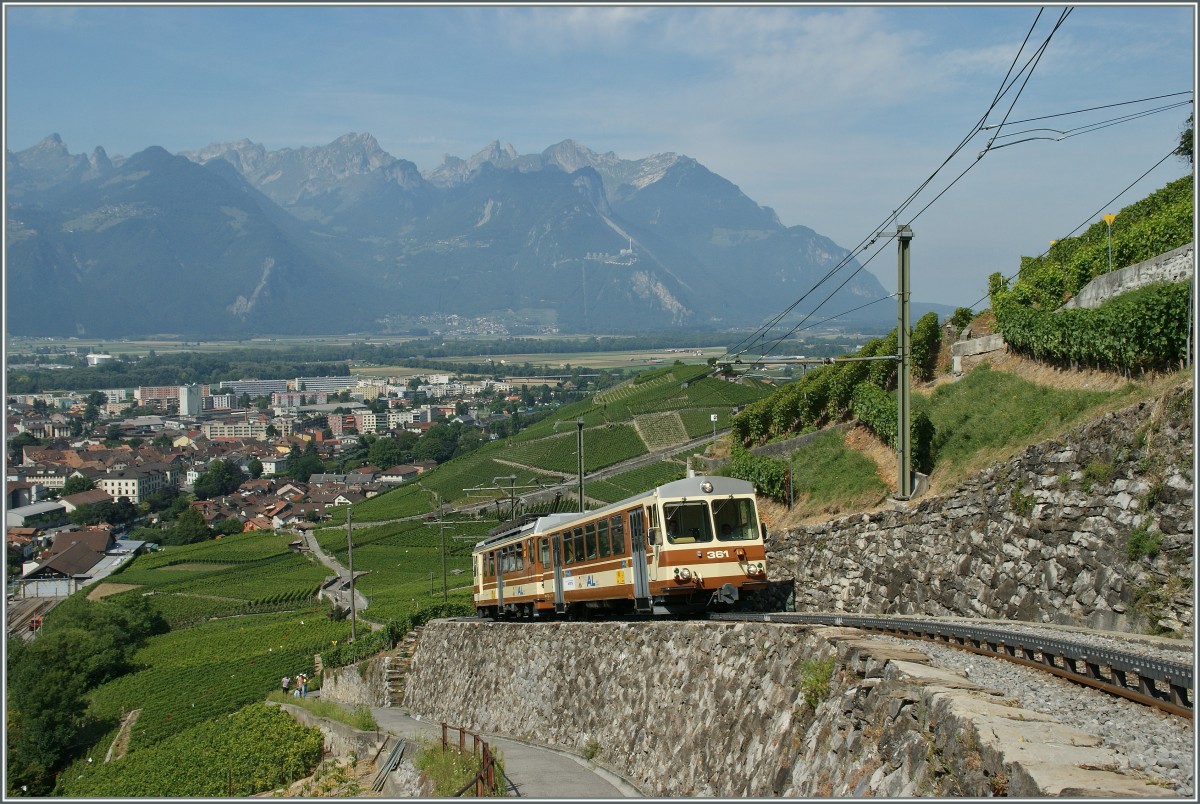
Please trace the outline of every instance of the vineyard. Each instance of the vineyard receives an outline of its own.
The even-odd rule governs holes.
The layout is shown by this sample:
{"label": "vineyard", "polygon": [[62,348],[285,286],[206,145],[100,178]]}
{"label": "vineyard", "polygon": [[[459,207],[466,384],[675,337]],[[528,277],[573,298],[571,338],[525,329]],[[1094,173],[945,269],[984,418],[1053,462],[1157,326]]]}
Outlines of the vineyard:
{"label": "vineyard", "polygon": [[125,594],[153,595],[153,601],[174,628],[208,615],[256,612],[271,607],[283,608],[301,606],[312,599],[329,571],[306,556],[288,550],[284,538],[248,532],[222,540],[166,549],[140,557],[110,577],[112,581],[137,585],[138,589]]}
{"label": "vineyard", "polygon": [[[381,521],[421,515],[433,509],[432,496],[419,479],[406,483],[390,491],[357,504],[353,508],[354,521]],[[345,522],[345,511],[341,506],[331,510],[331,522],[336,523]]]}
{"label": "vineyard", "polygon": [[1118,212],[1111,225],[1099,220],[1078,237],[1057,240],[1043,257],[1022,258],[1017,280],[1012,286],[999,272],[990,278],[989,290],[998,328],[1012,350],[1061,366],[1084,366],[1126,372],[1179,368],[1186,358],[1191,310],[1190,282],[1153,285],[1115,297],[1095,309],[1057,309],[1094,277],[1107,272],[1111,264],[1118,268],[1141,262],[1193,241],[1193,177],[1188,175]]}
{"label": "vineyard", "polygon": [[[55,795],[74,798],[106,798],[149,797],[153,798],[250,796],[283,786],[308,775],[322,758],[324,737],[319,729],[301,726],[285,711],[259,702],[242,707],[229,717],[214,718],[190,728],[175,728],[111,764],[103,762],[107,741],[103,741],[89,756],[72,764],[61,774]],[[139,717],[134,730],[142,724]]]}
{"label": "vineyard", "polygon": [[155,637],[135,655],[134,662],[145,669],[119,677],[90,693],[92,712],[102,719],[118,722],[125,711],[143,710],[130,737],[130,755],[159,743],[178,732],[231,713],[248,704],[264,700],[266,693],[278,686],[280,676],[313,671],[312,655],[334,641],[347,639],[350,624],[329,619],[324,608],[313,603],[304,611],[218,619]]}
{"label": "vineyard", "polygon": [[[353,560],[355,572],[367,572],[356,580],[356,588],[371,601],[365,615],[372,621],[382,623],[392,619],[402,619],[421,604],[428,606],[432,599],[442,600],[441,524],[423,521],[406,521],[371,527],[353,528]],[[496,521],[467,521],[445,523],[446,562],[449,587],[469,586],[471,582],[470,556],[473,545],[486,535]],[[320,530],[317,537],[323,551],[335,557],[345,566],[349,563],[345,528]]]}
{"label": "vineyard", "polygon": [[610,503],[618,501],[671,481],[681,479],[686,476],[686,462],[669,459],[616,475],[606,480],[588,482],[584,491],[588,497]]}
{"label": "vineyard", "polygon": [[[631,425],[615,424],[583,430],[584,463],[586,472],[595,471],[647,453],[646,446]],[[504,458],[516,463],[566,475],[576,474],[578,470],[577,445],[577,433],[572,432],[512,447],[504,452]]]}
{"label": "vineyard", "polygon": [[649,451],[654,452],[664,450],[687,441],[689,437],[677,412],[638,415],[634,419],[636,428]]}

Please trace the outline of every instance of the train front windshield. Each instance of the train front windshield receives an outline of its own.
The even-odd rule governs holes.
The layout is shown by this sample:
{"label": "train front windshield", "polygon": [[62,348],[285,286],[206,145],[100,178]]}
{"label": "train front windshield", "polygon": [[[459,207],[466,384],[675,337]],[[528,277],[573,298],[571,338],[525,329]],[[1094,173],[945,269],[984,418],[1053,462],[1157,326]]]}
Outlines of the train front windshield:
{"label": "train front windshield", "polygon": [[756,539],[759,531],[754,503],[747,499],[724,499],[712,501],[711,517],[708,503],[703,501],[696,502],[664,503],[663,508],[668,543],[673,544],[711,542],[715,536],[720,541],[735,541]]}
{"label": "train front windshield", "polygon": [[756,514],[756,508],[752,500],[745,499],[726,499],[713,501],[713,515],[719,541],[735,541],[756,539],[759,535],[759,527]]}

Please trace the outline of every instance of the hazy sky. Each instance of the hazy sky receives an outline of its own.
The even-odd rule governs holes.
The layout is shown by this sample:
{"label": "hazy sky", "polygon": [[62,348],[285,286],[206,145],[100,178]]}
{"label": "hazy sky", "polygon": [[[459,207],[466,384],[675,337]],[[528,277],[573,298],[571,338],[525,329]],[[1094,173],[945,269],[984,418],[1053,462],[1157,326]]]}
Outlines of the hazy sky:
{"label": "hazy sky", "polygon": [[[1115,202],[1117,195],[1176,148],[1195,88],[1195,3],[1076,6],[1036,57],[1066,7],[849,5],[476,7],[447,5],[285,6],[57,6],[5,4],[5,145],[18,152],[57,132],[72,152],[129,156],[153,144],[175,153],[244,137],[273,149],[323,145],[348,132],[370,132],[385,150],[428,171],[449,154],[466,158],[496,139],[531,154],[567,138],[630,160],[669,150],[692,157],[777,214],[784,225],[805,225],[852,250],[879,228],[893,233],[898,222],[912,225],[913,298],[958,306],[981,301],[990,272],[1015,273],[1023,256],[1189,172],[1187,162],[1171,156]],[[987,122],[1007,122],[989,153],[977,159],[995,129],[976,134],[896,220],[888,219],[951,155],[1007,85]],[[895,246],[889,245],[867,266],[890,291],[895,289]],[[1101,123],[1182,102],[1186,104],[1104,128]],[[923,213],[922,209],[966,169],[971,170]],[[1021,122],[1101,106],[1092,112]]]}

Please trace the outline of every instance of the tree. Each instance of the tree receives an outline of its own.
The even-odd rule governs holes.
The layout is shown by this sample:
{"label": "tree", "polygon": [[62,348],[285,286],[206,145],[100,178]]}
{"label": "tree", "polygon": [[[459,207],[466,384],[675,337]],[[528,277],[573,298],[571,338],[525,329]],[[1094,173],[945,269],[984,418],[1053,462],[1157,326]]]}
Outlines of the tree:
{"label": "tree", "polygon": [[173,447],[173,442],[171,437],[165,434],[161,434],[153,438],[152,445],[157,448],[164,451],[169,450]]}
{"label": "tree", "polygon": [[312,474],[323,473],[325,469],[324,464],[316,454],[310,454],[306,452],[290,462],[287,474],[299,482],[306,482]]}
{"label": "tree", "polygon": [[71,475],[65,482],[61,492],[62,496],[67,496],[85,491],[91,490],[95,488],[95,484],[93,480],[87,477],[79,475]]}
{"label": "tree", "polygon": [[206,524],[201,514],[194,508],[189,507],[179,515],[174,528],[164,531],[162,542],[169,545],[184,545],[212,539],[212,532]]}
{"label": "tree", "polygon": [[212,529],[214,532],[224,535],[233,535],[243,532],[244,526],[238,519],[234,518],[221,520],[214,525]]}
{"label": "tree", "polygon": [[404,461],[404,454],[401,447],[393,438],[380,438],[375,440],[369,449],[367,458],[371,464],[387,469]]}
{"label": "tree", "polygon": [[239,466],[229,461],[214,460],[206,471],[194,482],[193,489],[198,499],[203,500],[232,493],[246,480],[246,476]]}
{"label": "tree", "polygon": [[10,463],[20,463],[22,459],[23,448],[27,446],[37,446],[41,443],[38,438],[27,432],[21,432],[8,441],[8,446],[10,457]]}
{"label": "tree", "polygon": [[106,440],[111,441],[120,441],[122,431],[120,425],[114,423],[108,425],[106,429]]}
{"label": "tree", "polygon": [[1190,166],[1194,164],[1193,159],[1193,131],[1194,111],[1187,119],[1185,123],[1186,129],[1181,133],[1178,148],[1172,153],[1182,158],[1186,158]]}
{"label": "tree", "polygon": [[257,457],[253,457],[247,464],[247,468],[249,475],[252,479],[257,479],[261,477],[263,472],[263,464]]}

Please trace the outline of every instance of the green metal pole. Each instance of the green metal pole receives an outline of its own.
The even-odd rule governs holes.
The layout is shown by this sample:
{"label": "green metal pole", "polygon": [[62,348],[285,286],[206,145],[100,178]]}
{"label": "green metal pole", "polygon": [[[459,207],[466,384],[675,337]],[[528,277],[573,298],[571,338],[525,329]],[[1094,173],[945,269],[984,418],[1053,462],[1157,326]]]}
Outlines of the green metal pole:
{"label": "green metal pole", "polygon": [[581,417],[577,419],[577,443],[578,465],[578,500],[579,512],[583,513],[585,509],[584,482],[583,432],[584,426],[584,419]]}
{"label": "green metal pole", "polygon": [[898,357],[899,361],[897,391],[898,422],[897,441],[898,471],[898,486],[897,499],[908,500],[912,494],[910,427],[910,390],[911,334],[909,326],[910,312],[910,242],[913,236],[911,227],[904,225],[897,228],[898,254]]}

